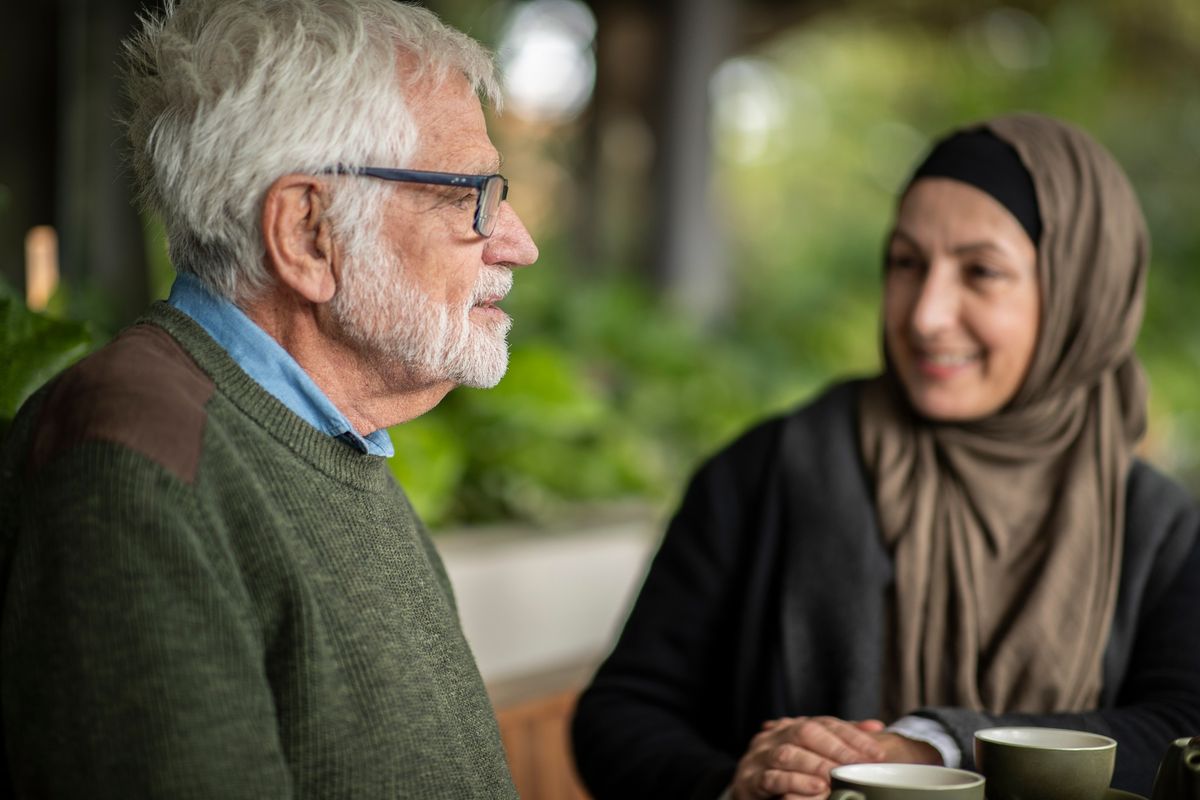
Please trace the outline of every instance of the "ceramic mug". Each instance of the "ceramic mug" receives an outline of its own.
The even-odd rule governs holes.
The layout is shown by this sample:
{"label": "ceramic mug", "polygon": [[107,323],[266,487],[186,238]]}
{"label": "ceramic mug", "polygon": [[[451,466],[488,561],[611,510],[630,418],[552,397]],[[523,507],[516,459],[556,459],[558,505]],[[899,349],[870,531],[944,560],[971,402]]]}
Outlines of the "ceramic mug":
{"label": "ceramic mug", "polygon": [[938,800],[984,800],[984,780],[982,776],[969,771],[929,765],[874,763],[837,766],[831,772],[832,793],[829,800],[918,800],[923,797]]}
{"label": "ceramic mug", "polygon": [[1155,780],[1151,800],[1200,800],[1200,736],[1179,738],[1172,742],[1161,762]]}
{"label": "ceramic mug", "polygon": [[1103,797],[1109,786],[1115,762],[1116,741],[1106,736],[1073,730],[1027,727],[1005,727],[979,730],[975,734],[975,756],[977,768],[987,777],[987,800],[1096,800]]}

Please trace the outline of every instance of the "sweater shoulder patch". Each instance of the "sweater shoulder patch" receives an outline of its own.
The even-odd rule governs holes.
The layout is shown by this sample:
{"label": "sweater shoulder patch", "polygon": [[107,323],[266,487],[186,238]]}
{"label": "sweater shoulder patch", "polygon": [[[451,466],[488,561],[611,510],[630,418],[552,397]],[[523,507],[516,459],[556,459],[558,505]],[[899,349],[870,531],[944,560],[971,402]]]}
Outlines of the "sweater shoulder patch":
{"label": "sweater shoulder patch", "polygon": [[157,326],[142,324],[126,330],[107,345],[64,372],[52,384],[33,432],[28,467],[34,473],[59,454],[85,441],[110,441],[138,452],[187,483],[194,482],[198,468],[207,416],[206,405],[215,390],[214,383],[168,333]]}

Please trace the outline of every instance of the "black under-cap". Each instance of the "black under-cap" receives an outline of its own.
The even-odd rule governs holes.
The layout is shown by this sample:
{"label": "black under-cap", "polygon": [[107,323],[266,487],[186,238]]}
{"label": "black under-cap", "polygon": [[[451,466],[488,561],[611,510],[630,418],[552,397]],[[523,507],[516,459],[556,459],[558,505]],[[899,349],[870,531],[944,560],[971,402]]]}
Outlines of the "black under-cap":
{"label": "black under-cap", "polygon": [[953,133],[937,143],[927,157],[915,171],[908,185],[923,177],[946,177],[961,181],[984,191],[1004,206],[1018,221],[1036,246],[1039,242],[1042,226],[1037,197],[1032,177],[1014,147],[985,128],[978,128]]}

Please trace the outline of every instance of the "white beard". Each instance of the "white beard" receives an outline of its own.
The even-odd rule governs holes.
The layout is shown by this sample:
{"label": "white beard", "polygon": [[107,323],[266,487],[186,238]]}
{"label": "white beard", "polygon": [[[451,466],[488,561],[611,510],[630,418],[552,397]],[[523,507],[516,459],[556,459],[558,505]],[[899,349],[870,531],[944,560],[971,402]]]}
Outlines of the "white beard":
{"label": "white beard", "polygon": [[511,327],[511,318],[473,323],[470,317],[471,308],[486,298],[503,296],[511,289],[513,277],[510,269],[484,266],[468,300],[456,307],[435,301],[410,282],[398,258],[375,242],[349,257],[337,292],[329,305],[332,316],[352,342],[386,363],[402,365],[415,379],[424,382],[450,381],[458,385],[485,388],[496,386],[508,368],[507,334]]}

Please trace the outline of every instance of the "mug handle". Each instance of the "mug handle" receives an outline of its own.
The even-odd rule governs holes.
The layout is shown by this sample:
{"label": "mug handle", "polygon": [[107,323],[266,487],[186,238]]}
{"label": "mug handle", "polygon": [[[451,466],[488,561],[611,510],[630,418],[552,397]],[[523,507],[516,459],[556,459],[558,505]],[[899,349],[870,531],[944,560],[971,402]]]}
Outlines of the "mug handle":
{"label": "mug handle", "polygon": [[1185,746],[1182,758],[1184,769],[1193,773],[1200,775],[1200,736],[1192,738]]}
{"label": "mug handle", "polygon": [[860,792],[848,789],[834,789],[828,800],[866,800],[865,796]]}

